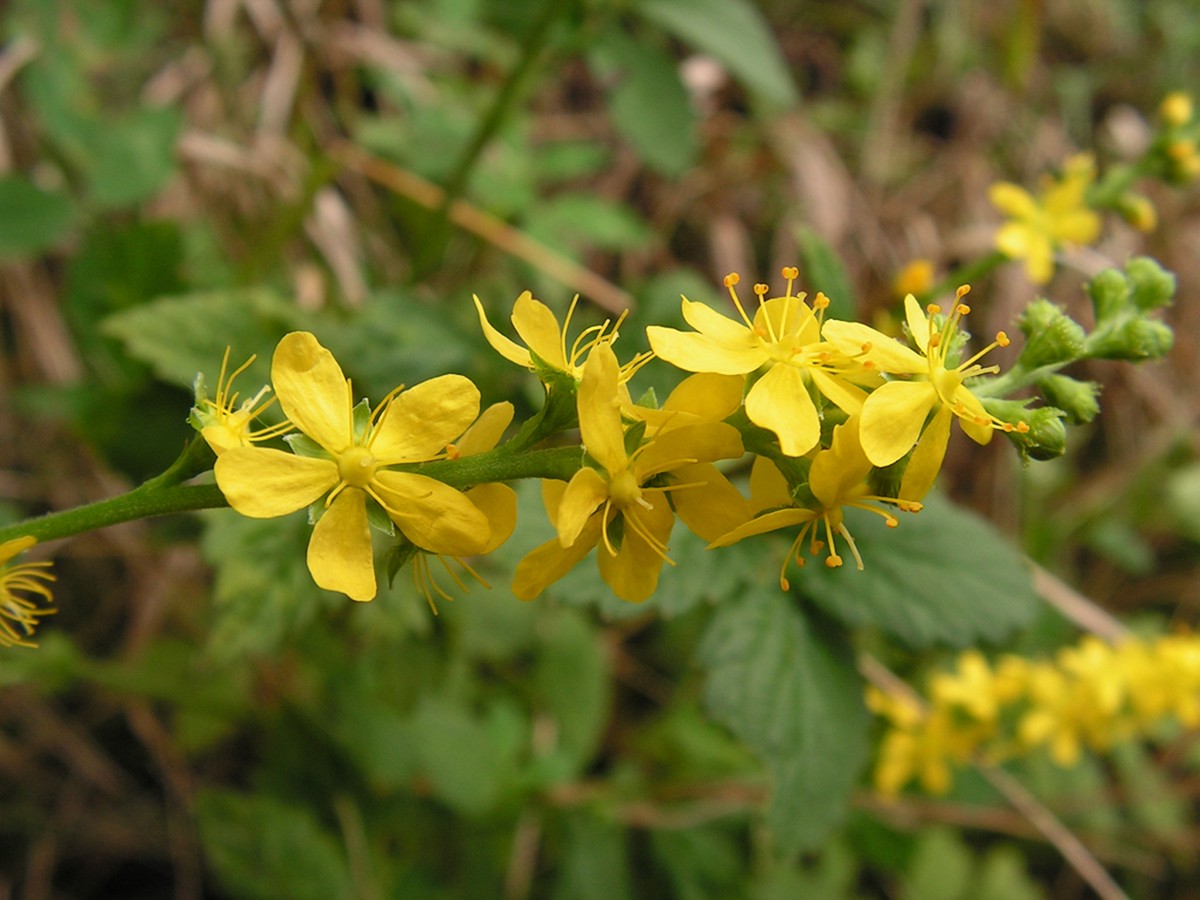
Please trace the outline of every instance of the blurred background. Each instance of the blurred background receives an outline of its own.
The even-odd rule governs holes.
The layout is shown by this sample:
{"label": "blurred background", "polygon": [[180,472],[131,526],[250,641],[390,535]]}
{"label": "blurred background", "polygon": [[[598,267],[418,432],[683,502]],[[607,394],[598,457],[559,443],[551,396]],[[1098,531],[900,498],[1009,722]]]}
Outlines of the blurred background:
{"label": "blurred background", "polygon": [[[214,383],[223,353],[259,359],[238,385],[248,395],[266,379],[273,343],[294,328],[314,331],[367,396],[454,370],[475,379],[487,403],[510,398],[526,416],[540,404],[540,387],[482,341],[471,294],[505,330],[512,301],[526,288],[560,313],[580,294],[579,328],[629,310],[620,348],[643,349],[645,324],[679,325],[679,295],[719,304],[726,272],[781,287],[780,265],[801,265],[800,288],[825,293],[872,325],[895,321],[897,273],[913,259],[929,259],[939,276],[989,253],[1000,218],[986,192],[999,179],[1030,186],[1082,148],[1106,164],[1138,155],[1164,93],[1200,86],[1200,21],[1190,0],[527,0],[8,0],[0,19],[0,522],[114,496],[164,469],[192,434],[187,418],[197,371]],[[883,808],[863,782],[845,819],[817,851],[779,855],[764,837],[762,766],[703,709],[696,646],[721,599],[775,588],[779,546],[751,542],[728,551],[719,569],[684,541],[657,597],[638,607],[612,600],[592,569],[575,573],[531,605],[514,600],[506,587],[514,560],[547,533],[536,490],[523,492],[519,538],[479,568],[494,590],[474,589],[432,612],[405,572],[370,605],[315,589],[303,565],[304,517],[254,522],[224,511],[122,525],[38,549],[56,559],[58,613],[39,630],[40,649],[0,651],[0,898],[416,898],[825,897],[1016,898],[1089,896],[1080,879],[1018,814],[973,785],[937,801],[915,795]],[[1006,441],[982,449],[955,441],[940,486],[1069,585],[1132,624],[1193,624],[1200,599],[1200,473],[1196,433],[1200,196],[1194,188],[1145,184],[1160,222],[1146,235],[1109,216],[1099,245],[1066,254],[1051,285],[1034,286],[1014,262],[973,284],[974,331],[1006,329],[1029,300],[1044,294],[1086,321],[1085,279],[1136,254],[1151,254],[1180,278],[1172,357],[1149,367],[1094,365],[1073,373],[1104,385],[1101,417],[1074,432],[1065,457],[1024,469]],[[1067,773],[1031,762],[1021,775],[1136,897],[1198,897],[1200,751],[1187,741],[1085,763]],[[1071,629],[1048,614],[1010,644],[1030,651],[1057,646]],[[946,657],[936,649],[896,652],[907,674]],[[670,371],[648,366],[638,387],[670,388]]]}

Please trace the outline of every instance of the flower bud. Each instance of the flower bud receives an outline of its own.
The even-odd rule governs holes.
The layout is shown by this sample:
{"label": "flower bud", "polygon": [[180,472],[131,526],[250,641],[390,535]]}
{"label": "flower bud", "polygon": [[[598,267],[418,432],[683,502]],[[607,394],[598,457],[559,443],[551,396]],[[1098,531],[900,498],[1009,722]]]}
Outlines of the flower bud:
{"label": "flower bud", "polygon": [[1172,273],[1162,268],[1158,262],[1148,257],[1137,257],[1126,265],[1126,272],[1132,292],[1133,303],[1140,310],[1147,311],[1166,306],[1172,302],[1176,289],[1176,279]]}
{"label": "flower bud", "polygon": [[1129,284],[1124,274],[1116,269],[1105,269],[1091,279],[1087,286],[1088,293],[1091,298],[1097,323],[1101,323],[1119,314],[1127,304],[1129,297]]}
{"label": "flower bud", "polygon": [[1157,211],[1152,202],[1144,195],[1132,193],[1125,193],[1116,200],[1116,210],[1126,222],[1139,231],[1146,233],[1153,231],[1157,226]]}
{"label": "flower bud", "polygon": [[1090,356],[1105,359],[1136,361],[1159,358],[1165,355],[1173,346],[1174,336],[1170,327],[1161,322],[1140,318],[1132,318],[1116,327],[1095,332],[1089,339],[1088,352]]}
{"label": "flower bud", "polygon": [[1098,399],[1100,387],[1096,382],[1084,382],[1065,375],[1053,374],[1040,380],[1038,386],[1045,399],[1050,405],[1063,410],[1075,425],[1092,421],[1100,410]]}
{"label": "flower bud", "polygon": [[1086,336],[1084,330],[1059,307],[1044,299],[1038,299],[1026,307],[1019,320],[1019,325],[1027,340],[1020,357],[1022,366],[1029,369],[1069,362],[1080,357],[1084,351]]}
{"label": "flower bud", "polygon": [[1025,457],[1041,460],[1052,459],[1064,454],[1066,441],[1066,429],[1063,419],[1065,414],[1062,410],[1051,406],[1030,409],[1024,405],[1029,401],[984,399],[984,405],[987,412],[1002,420],[1017,424],[1023,422],[1028,426],[1028,431],[1014,430],[1005,434]]}

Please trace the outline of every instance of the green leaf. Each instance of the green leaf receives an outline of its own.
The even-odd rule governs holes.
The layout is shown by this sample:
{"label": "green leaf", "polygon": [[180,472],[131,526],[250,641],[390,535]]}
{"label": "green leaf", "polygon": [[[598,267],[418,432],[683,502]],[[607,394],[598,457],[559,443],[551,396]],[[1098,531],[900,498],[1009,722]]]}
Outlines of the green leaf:
{"label": "green leaf", "polygon": [[644,245],[654,237],[644,220],[626,206],[591,194],[574,193],[560,195],[541,202],[528,213],[526,227],[530,235],[549,245],[568,252],[576,252],[592,246],[604,249],[627,249]]}
{"label": "green leaf", "polygon": [[190,389],[197,372],[204,372],[213,387],[226,346],[232,347],[231,362],[238,365],[253,353],[268,361],[278,339],[302,321],[300,311],[267,288],[246,288],[215,291],[163,298],[116,314],[105,319],[102,326],[103,332],[122,341],[130,355],[148,364],[161,379]]}
{"label": "green leaf", "polygon": [[563,833],[566,843],[553,896],[557,900],[621,900],[634,897],[626,835],[623,828],[598,818],[590,812],[581,812],[567,817]]}
{"label": "green leaf", "polygon": [[636,11],[684,42],[718,59],[735,78],[773,107],[785,108],[797,103],[798,95],[786,63],[766,21],[757,7],[747,0],[649,0],[636,6]]}
{"label": "green leaf", "polygon": [[600,643],[600,635],[574,610],[563,610],[542,628],[545,642],[538,655],[535,682],[538,695],[547,708],[556,726],[558,738],[556,748],[568,760],[576,775],[591,761],[607,721],[611,697],[607,666]]}
{"label": "green leaf", "polygon": [[90,186],[90,199],[104,208],[121,207],[139,203],[155,195],[176,171],[175,143],[183,124],[183,114],[175,108],[145,107],[125,119],[96,126],[89,164]]}
{"label": "green leaf", "polygon": [[889,530],[880,518],[863,512],[846,518],[866,566],[859,572],[852,564],[833,569],[817,564],[802,567],[797,580],[799,591],[851,627],[875,625],[917,649],[940,643],[962,648],[981,641],[997,642],[1031,621],[1039,606],[1025,561],[1006,539],[980,517],[931,494],[921,513],[901,515],[899,527]]}
{"label": "green leaf", "polygon": [[233,897],[267,900],[284,897],[296,900],[334,900],[353,897],[352,883],[336,838],[324,830],[310,809],[262,795],[247,795],[225,790],[204,790],[196,797],[194,808],[207,860]]}
{"label": "green leaf", "polygon": [[744,741],[764,762],[773,776],[774,786],[767,818],[783,851],[818,848],[844,816],[867,753],[868,718],[862,699],[863,690],[845,634],[803,613],[795,599],[778,591],[765,591],[760,594],[747,593],[722,605],[703,639],[699,660],[709,670],[703,694],[709,712]]}
{"label": "green leaf", "polygon": [[446,699],[431,697],[422,702],[415,715],[413,732],[419,751],[420,760],[435,795],[453,809],[466,816],[480,816],[493,809],[516,779],[517,759],[529,726],[515,707],[506,703],[496,703],[483,718]]}
{"label": "green leaf", "polygon": [[47,249],[59,241],[74,224],[76,217],[75,207],[69,199],[62,195],[42,190],[20,175],[10,175],[0,179],[0,260],[35,254]]}
{"label": "green leaf", "polygon": [[610,110],[615,127],[649,166],[668,176],[679,176],[692,167],[699,152],[696,118],[687,93],[678,75],[675,61],[659,48],[645,41],[634,41],[620,31],[610,29],[592,48],[588,61],[603,82],[616,81],[610,92]]}
{"label": "green leaf", "polygon": [[972,878],[973,860],[969,849],[958,834],[947,828],[931,828],[917,844],[916,852],[906,876],[902,896],[907,900],[963,900],[968,896]]}
{"label": "green leaf", "polygon": [[809,294],[810,303],[818,291],[822,292],[830,299],[830,306],[827,312],[828,317],[852,322],[857,316],[857,304],[848,274],[842,262],[830,245],[808,226],[799,226],[795,231],[802,267],[802,283]]}

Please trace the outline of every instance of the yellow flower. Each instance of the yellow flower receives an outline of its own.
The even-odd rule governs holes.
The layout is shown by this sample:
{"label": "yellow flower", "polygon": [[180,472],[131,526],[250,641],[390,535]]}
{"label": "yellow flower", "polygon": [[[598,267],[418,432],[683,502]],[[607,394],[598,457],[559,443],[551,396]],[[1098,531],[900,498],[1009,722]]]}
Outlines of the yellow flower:
{"label": "yellow flower", "polygon": [[[544,366],[571,375],[576,381],[580,380],[584,360],[591,349],[599,343],[615,341],[625,313],[609,329],[610,321],[584,329],[568,346],[568,330],[579,299],[577,294],[572,301],[561,328],[556,316],[547,306],[534,298],[530,291],[523,291],[515,301],[511,318],[515,330],[524,343],[524,347],[508,338],[491,325],[478,296],[473,296],[484,335],[489,344],[503,357],[534,372]],[[625,381],[651,358],[651,354],[640,354],[621,368],[621,382]]]}
{"label": "yellow flower", "polygon": [[[482,554],[492,553],[510,537],[515,527],[517,515],[517,498],[515,492],[505,484],[485,483],[466,490],[465,495],[487,518],[491,535],[488,541],[477,553]],[[447,446],[447,456],[452,459],[474,455],[494,448],[513,419],[515,407],[507,401],[490,405],[458,440]],[[442,565],[456,586],[465,593],[468,588],[463,579],[454,571],[445,555],[431,551],[417,552],[411,561],[414,584],[425,597],[436,616],[437,610],[433,598],[434,594],[447,601],[452,601],[452,596],[439,585],[431,569],[431,556]],[[491,587],[462,557],[451,556],[453,560],[472,578],[486,589]]]}
{"label": "yellow flower", "polygon": [[[827,337],[848,351],[856,350],[880,371],[890,374],[920,376],[914,380],[892,380],[875,389],[863,404],[860,431],[863,452],[874,466],[886,466],[897,461],[917,444],[917,449],[908,464],[900,492],[902,499],[919,500],[932,484],[944,458],[952,418],[956,416],[963,431],[979,444],[987,444],[994,430],[1027,432],[1026,423],[1011,424],[991,416],[963,381],[999,371],[997,366],[982,367],[977,361],[993,348],[1010,343],[1005,332],[998,332],[992,344],[960,363],[949,356],[956,351],[960,321],[971,309],[960,301],[970,288],[960,287],[953,311],[938,328],[932,316],[941,310],[931,304],[928,317],[911,294],[905,300],[907,324],[919,353],[861,323],[831,322],[826,325]],[[924,427],[931,412],[933,419]]]}
{"label": "yellow flower", "polygon": [[909,293],[918,295],[927,293],[933,286],[936,272],[934,264],[930,259],[919,258],[909,262],[895,276],[892,283],[892,290],[897,297],[903,297]]}
{"label": "yellow flower", "polygon": [[841,355],[821,337],[822,316],[829,300],[819,293],[813,303],[816,313],[804,302],[804,294],[792,296],[792,284],[799,271],[792,266],[782,270],[787,282],[787,294],[764,300],[769,286],[760,283],[753,288],[761,303],[752,321],[735,292],[740,277],[733,273],[724,280],[742,321],[736,321],[696,302],[682,298],[682,316],[696,332],[685,332],[660,326],[647,327],[647,336],[656,355],[686,371],[745,376],[760,369],[764,370],[745,395],[745,411],[752,422],[777,434],[783,454],[798,457],[810,451],[820,439],[820,415],[809,392],[809,384],[850,415],[859,412],[866,393],[849,378],[869,379],[854,361]]}
{"label": "yellow flower", "polygon": [[332,355],[308,332],[294,332],[284,337],[275,350],[271,378],[284,414],[312,444],[312,455],[299,455],[257,446],[232,447],[220,454],[215,467],[216,481],[233,509],[254,519],[276,517],[302,509],[324,498],[323,511],[315,526],[307,554],[308,567],[319,587],[343,592],[357,601],[375,597],[376,585],[366,503],[368,497],[378,503],[410,542],[423,549],[462,557],[480,552],[491,540],[486,516],[459,491],[426,476],[387,470],[388,466],[426,461],[443,456],[447,446],[475,419],[479,402],[478,389],[462,375],[445,375],[389,395],[368,421],[356,421],[351,384]]}
{"label": "yellow flower", "polygon": [[977,747],[977,728],[963,729],[951,714],[940,708],[924,708],[916,699],[888,694],[872,686],[867,690],[867,706],[874,712],[889,721],[890,726],[881,743],[874,773],[875,788],[886,797],[893,797],[915,778],[926,792],[943,795],[950,787],[952,782],[951,765],[961,765],[971,758]]}
{"label": "yellow flower", "polygon": [[252,428],[254,421],[275,402],[274,398],[265,399],[272,389],[266,384],[252,397],[237,405],[239,395],[233,391],[233,381],[252,364],[256,357],[252,356],[226,379],[226,373],[230,350],[227,346],[222,362],[215,397],[208,399],[202,376],[197,376],[195,384],[195,404],[188,419],[218,456],[227,449],[269,439],[291,430],[291,424],[286,422],[260,429]]}
{"label": "yellow flower", "polygon": [[1189,93],[1182,91],[1174,91],[1167,94],[1161,102],[1159,109],[1160,116],[1168,126],[1177,128],[1189,123],[1193,116],[1193,102]]}
{"label": "yellow flower", "polygon": [[705,519],[708,482],[676,481],[682,472],[693,478],[697,464],[742,456],[743,450],[737,429],[723,423],[701,423],[665,430],[629,451],[620,412],[619,365],[609,343],[594,345],[583,368],[577,399],[580,428],[585,451],[597,467],[583,466],[568,482],[544,481],[543,498],[558,537],[532,550],[517,566],[512,587],[516,597],[530,600],[565,574],[597,545],[600,574],[616,595],[630,601],[642,601],[654,593],[663,563],[667,561],[667,545],[676,518],[666,495],[696,494],[688,518]]}
{"label": "yellow flower", "polygon": [[1010,219],[996,232],[996,248],[1009,258],[1024,260],[1027,274],[1032,281],[1039,284],[1047,282],[1053,273],[1054,250],[1065,245],[1088,245],[1099,236],[1101,221],[1100,216],[1086,205],[1086,191],[1095,179],[1095,163],[1089,155],[1081,154],[1067,160],[1061,179],[1048,181],[1039,198],[1035,198],[1019,185],[1006,182],[994,183],[989,192],[990,201]]}
{"label": "yellow flower", "polygon": [[858,548],[844,521],[844,508],[855,507],[883,516],[889,528],[899,524],[891,512],[875,504],[890,503],[910,511],[920,510],[921,504],[872,495],[866,481],[872,466],[860,447],[858,418],[852,418],[834,429],[831,448],[817,452],[810,467],[808,487],[813,499],[811,503],[796,503],[785,479],[773,463],[762,457],[756,458],[751,477],[751,502],[761,513],[711,543],[710,548],[727,546],[750,536],[797,525],[801,526],[780,569],[780,587],[789,590],[786,570],[792,559],[800,567],[806,562],[800,552],[807,537],[810,553],[814,555],[827,548],[826,566],[839,568],[844,562],[837,549],[837,538],[844,540],[861,571],[864,567]]}
{"label": "yellow flower", "polygon": [[53,596],[48,584],[56,579],[48,570],[53,565],[49,562],[33,562],[9,565],[13,558],[36,543],[34,537],[21,537],[0,544],[0,647],[20,646],[25,647],[37,647],[30,639],[36,629],[40,618],[54,613],[52,606]]}

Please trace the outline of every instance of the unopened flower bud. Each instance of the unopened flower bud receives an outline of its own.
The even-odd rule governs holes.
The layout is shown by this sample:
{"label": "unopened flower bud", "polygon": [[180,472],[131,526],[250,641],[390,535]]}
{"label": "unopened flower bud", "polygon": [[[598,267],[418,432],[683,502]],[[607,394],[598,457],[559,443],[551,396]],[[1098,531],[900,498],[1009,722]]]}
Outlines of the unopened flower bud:
{"label": "unopened flower bud", "polygon": [[1125,275],[1116,269],[1106,269],[1097,274],[1087,285],[1088,294],[1091,298],[1097,323],[1101,323],[1119,314],[1125,307],[1129,299],[1129,284]]}
{"label": "unopened flower bud", "polygon": [[1038,299],[1029,305],[1021,315],[1019,325],[1027,340],[1021,354],[1021,364],[1030,369],[1072,361],[1083,354],[1086,336],[1082,327],[1068,316],[1062,309],[1045,299]]}
{"label": "unopened flower bud", "polygon": [[1089,341],[1088,351],[1090,356],[1106,359],[1136,361],[1161,358],[1173,347],[1174,335],[1170,327],[1161,322],[1140,318],[1132,318],[1117,327],[1094,333]]}
{"label": "unopened flower bud", "polygon": [[1120,215],[1133,227],[1139,231],[1146,233],[1153,231],[1157,226],[1157,211],[1152,202],[1145,195],[1131,193],[1127,193],[1118,198],[1116,208]]}
{"label": "unopened flower bud", "polygon": [[1176,279],[1172,273],[1162,268],[1158,262],[1148,257],[1137,257],[1126,265],[1126,272],[1131,289],[1133,303],[1139,310],[1148,311],[1169,305],[1173,300],[1176,289]]}
{"label": "unopened flower bud", "polygon": [[1065,414],[1062,410],[1051,406],[1032,408],[1025,407],[1026,401],[986,399],[984,405],[987,411],[998,418],[1016,425],[1024,423],[1028,430],[1018,428],[1004,433],[1019,450],[1023,456],[1039,460],[1046,460],[1058,457],[1065,451],[1066,429],[1063,420]]}
{"label": "unopened flower bud", "polygon": [[1080,381],[1074,378],[1059,374],[1054,374],[1041,379],[1037,385],[1048,403],[1064,411],[1074,424],[1091,422],[1100,410],[1098,399],[1100,387],[1097,383]]}

